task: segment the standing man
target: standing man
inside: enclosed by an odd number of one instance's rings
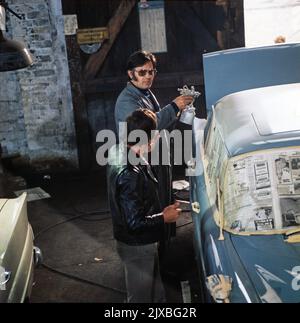
[[[139,108],[146,108],[156,112],[158,123],[158,130],[166,129],[176,120],[178,112],[182,111],[186,106],[192,102],[193,98],[190,96],[178,96],[168,105],[161,109],[159,104],[156,98],[150,89],[154,80],[155,76],[157,72],[156,67],[156,58],[152,53],[144,51],[137,51],[130,56],[127,62],[127,72],[129,80],[126,87],[120,94],[117,100],[115,108],[115,120],[118,131],[119,122],[124,122],[129,115],[135,110]]]
[[[146,135],[145,141],[128,142],[126,146],[123,141],[109,151],[107,174],[108,191],[109,201],[113,224],[113,233],[116,240],[118,253],[124,265],[127,294],[127,303],[152,303],[165,302],[165,294],[160,275],[158,257],[157,242],[161,240],[164,234],[164,223],[174,223],[179,216],[180,211],[178,202],[163,208],[158,197],[158,184],[149,164],[143,157],[154,147],[157,137],[151,138],[151,132],[157,128],[157,122],[155,113],[147,109],[140,109],[135,111],[126,119],[127,123],[128,133],[137,130],[142,130]],[[139,158],[141,162],[135,165],[130,163],[130,152]]]
[[[119,122],[124,122],[129,115],[138,108],[146,108],[156,113],[158,125],[158,130],[168,129],[176,120],[178,113],[184,109],[189,104],[193,101],[193,97],[189,96],[178,96],[169,104],[165,107],[161,108],[154,94],[150,90],[156,74],[156,58],[152,53],[144,51],[137,51],[130,56],[127,62],[127,73],[129,80],[126,86],[120,94],[117,100],[115,108],[115,119],[117,131],[119,131]],[[153,167],[158,179],[159,187],[159,195],[163,208],[172,203],[172,188],[171,165],[160,165]],[[169,240],[170,235],[175,235],[175,227],[167,226],[165,240]],[[161,139],[167,143],[166,136],[162,134]]]

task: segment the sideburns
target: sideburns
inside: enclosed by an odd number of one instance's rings
[[[135,74],[135,73],[134,69],[132,72],[132,76],[131,80],[135,81],[139,81],[138,80]]]

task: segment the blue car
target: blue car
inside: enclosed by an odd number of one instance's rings
[[[190,169],[191,201],[193,212],[195,250],[205,302],[269,303],[300,302],[300,72],[300,44],[292,44],[255,48],[224,51],[204,55],[204,64],[206,95],[206,103],[208,110],[208,120],[195,119],[193,127],[194,137],[194,160]]]

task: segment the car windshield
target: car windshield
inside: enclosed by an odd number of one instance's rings
[[[266,150],[235,157],[229,160],[226,175],[223,191],[225,228],[238,232],[254,232],[261,233],[265,231],[286,230],[300,227],[300,147],[288,147],[290,148]]]

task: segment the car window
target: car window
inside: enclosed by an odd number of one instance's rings
[[[300,227],[300,147],[289,147],[291,148],[269,150],[248,154],[230,159],[228,163],[223,191],[224,197],[224,207],[225,227],[236,232],[259,232],[277,230],[285,230]]]

